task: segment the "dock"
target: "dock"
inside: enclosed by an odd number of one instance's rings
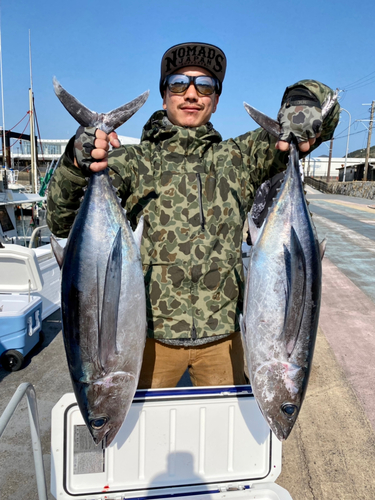
[[[296,425],[287,441],[283,445],[282,472],[276,482],[288,490],[294,500],[373,500],[375,495],[375,273],[375,210],[368,207],[372,202],[365,199],[323,194],[308,187],[309,206],[320,238],[327,237],[327,248],[323,263],[323,291],[320,321],[312,371],[305,401]],[[61,331],[60,310],[43,321],[44,344],[37,348],[28,359],[25,368],[19,372],[9,373],[0,368],[0,414],[21,382],[29,382],[34,385],[37,396],[45,469],[49,488],[50,460],[50,415],[52,408],[64,393],[73,392],[66,363]],[[35,476],[26,401],[17,410],[16,417],[6,430],[0,442],[0,500],[37,498]],[[186,378],[181,383],[190,383]]]

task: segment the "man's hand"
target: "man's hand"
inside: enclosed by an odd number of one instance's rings
[[[301,152],[308,152],[311,146],[315,143],[321,132],[322,122],[321,110],[318,106],[300,105],[295,106],[293,105],[284,104],[279,111],[278,117],[282,130],[279,139],[275,147],[282,151],[288,151],[291,140],[295,136],[298,142],[298,145]]]
[[[93,172],[98,172],[105,169],[108,165],[108,152],[110,143],[115,148],[121,147],[116,132],[111,132],[110,134],[106,134],[105,132],[94,127],[86,127],[80,126],[77,131],[74,144],[74,150],[75,158],[74,162],[83,172],[85,176],[89,176]]]

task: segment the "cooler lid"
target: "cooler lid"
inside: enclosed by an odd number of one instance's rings
[[[231,386],[216,388],[190,388],[138,391],[123,426],[110,446],[106,450],[100,444],[96,447],[84,423],[73,394],[67,394],[57,403],[52,412],[51,445],[51,490],[55,497],[64,500],[70,498],[86,498],[91,495],[104,495],[103,498],[161,498],[175,496],[210,496],[214,493],[227,497],[233,492],[247,492],[244,499],[259,498],[248,495],[255,483],[263,486],[275,496],[260,496],[265,499],[292,499],[287,491],[274,484],[281,471],[281,444],[270,431],[259,410],[249,386]]]
[[[43,280],[36,255],[33,249],[26,248],[20,245],[12,244],[5,244],[0,250],[0,293],[18,293],[37,292],[42,291],[43,285]]]

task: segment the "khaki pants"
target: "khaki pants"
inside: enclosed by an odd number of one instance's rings
[[[193,386],[241,385],[247,383],[244,374],[244,357],[240,332],[236,332],[222,340],[195,347],[177,347],[164,344],[156,340],[147,338],[146,342],[142,367],[138,387],[138,389],[175,387],[188,367]]]

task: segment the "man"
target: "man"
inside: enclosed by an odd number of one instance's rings
[[[144,270],[147,301],[148,332],[139,388],[175,386],[187,368],[194,385],[225,385],[245,383],[243,354],[238,321],[242,309],[243,277],[241,257],[242,229],[256,190],[264,181],[285,169],[290,140],[295,134],[302,154],[331,138],[339,117],[339,105],[335,106],[322,124],[321,103],[333,91],[319,82],[305,80],[288,88],[284,95],[279,117],[282,128],[280,140],[276,141],[261,128],[225,142],[209,121],[217,108],[226,69],[226,57],[218,47],[204,43],[183,43],[171,48],[162,56],[160,90],[163,100],[163,110],[153,114],[144,128],[140,145],[120,147],[116,132],[107,136],[103,131],[79,128],[75,138],[70,141],[51,182],[48,199],[48,221],[51,231],[58,236],[67,236],[72,224],[91,171],[96,172],[108,167],[132,227],[144,214],[145,224],[141,253]],[[109,143],[115,148],[109,153]]]

